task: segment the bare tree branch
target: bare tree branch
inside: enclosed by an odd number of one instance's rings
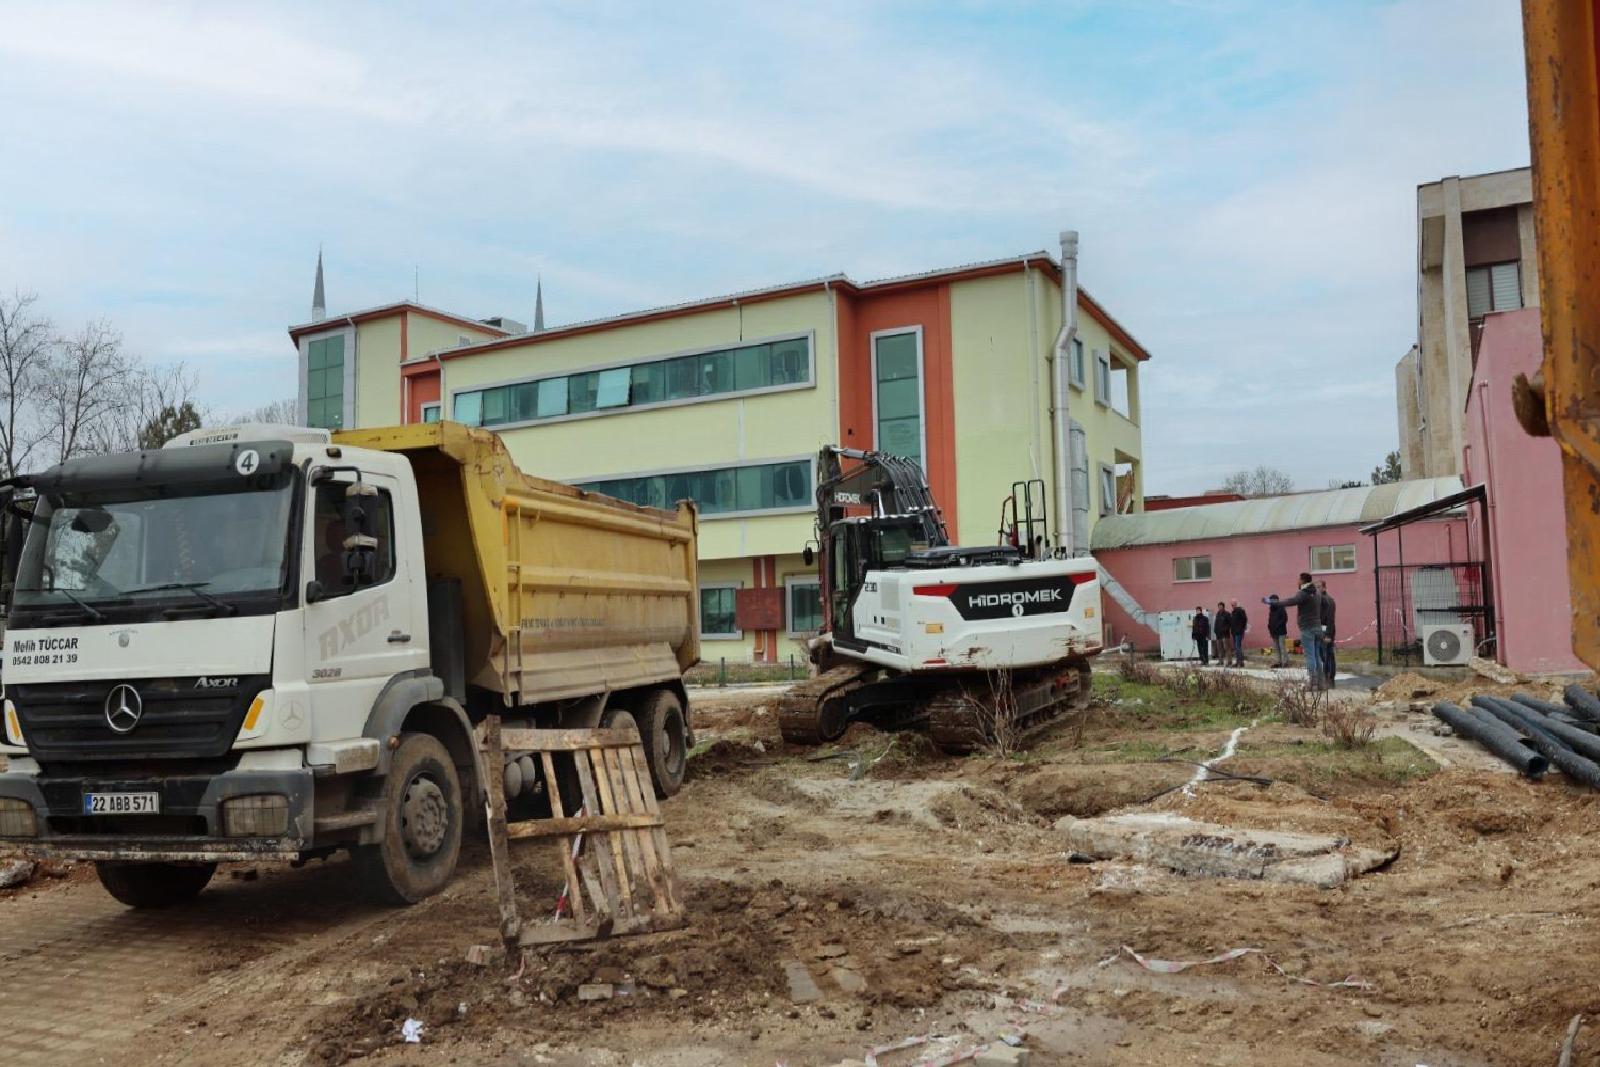
[[[17,473],[27,462],[44,435],[38,414],[45,369],[52,347],[52,324],[35,310],[36,294],[16,291],[8,298],[0,295],[0,466],[0,473],[7,476]]]
[[[1261,464],[1253,470],[1241,470],[1229,476],[1224,482],[1222,488],[1226,491],[1250,497],[1281,495],[1293,491],[1293,479],[1284,471]]]
[[[79,454],[104,449],[110,440],[105,424],[134,399],[130,395],[134,369],[122,349],[122,336],[104,319],[89,322],[80,332],[56,343],[47,362],[47,374],[42,390],[49,446],[58,464]]]
[[[254,423],[289,425],[298,425],[297,401],[293,396],[270,402],[250,411],[239,414],[230,420],[233,424]]]

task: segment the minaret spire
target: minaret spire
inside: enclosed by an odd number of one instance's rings
[[[322,322],[326,316],[326,306],[324,286],[324,274],[322,252],[319,244],[312,302],[312,322]]]
[[[542,276],[538,276],[536,283],[536,300],[533,329],[536,333],[545,330],[543,301],[542,296]]]

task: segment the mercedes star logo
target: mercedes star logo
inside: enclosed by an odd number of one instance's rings
[[[141,696],[133,686],[126,684],[120,684],[112,688],[105,701],[104,710],[106,721],[111,729],[120,734],[130,733],[138,724],[141,718],[143,709]]]

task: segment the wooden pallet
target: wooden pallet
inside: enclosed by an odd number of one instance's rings
[[[500,910],[501,935],[509,952],[520,947],[677,928],[686,922],[661,816],[638,733],[632,729],[502,729],[499,716],[489,716],[479,729],[486,771],[489,835]],[[551,818],[508,824],[501,766],[504,751],[537,753],[546,784],[557,781],[555,754],[571,754],[582,796],[582,809],[571,814],[564,810],[558,790],[550,789]],[[567,881],[565,912],[548,921],[524,923],[519,915],[509,855],[510,841],[554,838],[559,846]]]

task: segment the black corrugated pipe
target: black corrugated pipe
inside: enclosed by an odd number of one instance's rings
[[[1513,703],[1533,720],[1534,724],[1554,736],[1556,740],[1591,760],[1600,761],[1600,738],[1581,729],[1554,719],[1544,708],[1556,706],[1517,693]]]
[[[1563,692],[1565,701],[1570,708],[1584,718],[1600,724],[1600,699],[1576,683],[1572,683],[1566,686]]]
[[[1573,714],[1573,709],[1566,705],[1540,699],[1528,694],[1518,692],[1511,697],[1515,702],[1544,714],[1556,722],[1581,730],[1591,735],[1600,734],[1600,723]]]
[[[1559,740],[1525,716],[1526,709],[1514,703],[1486,695],[1476,695],[1471,698],[1471,705],[1488,713],[1514,729],[1530,737],[1536,735],[1542,736],[1554,743],[1560,744]]]
[[[1433,714],[1459,734],[1474,741],[1512,765],[1521,773],[1530,778],[1537,778],[1547,771],[1549,764],[1545,756],[1525,746],[1519,733],[1486,713],[1473,709],[1463,709],[1449,702],[1441,702],[1433,707]]]
[[[1600,789],[1600,766],[1567,747],[1548,730],[1536,721],[1537,713],[1512,702],[1481,695],[1472,698],[1473,704],[1488,711],[1502,721],[1526,734],[1531,745],[1570,778],[1596,789]]]

